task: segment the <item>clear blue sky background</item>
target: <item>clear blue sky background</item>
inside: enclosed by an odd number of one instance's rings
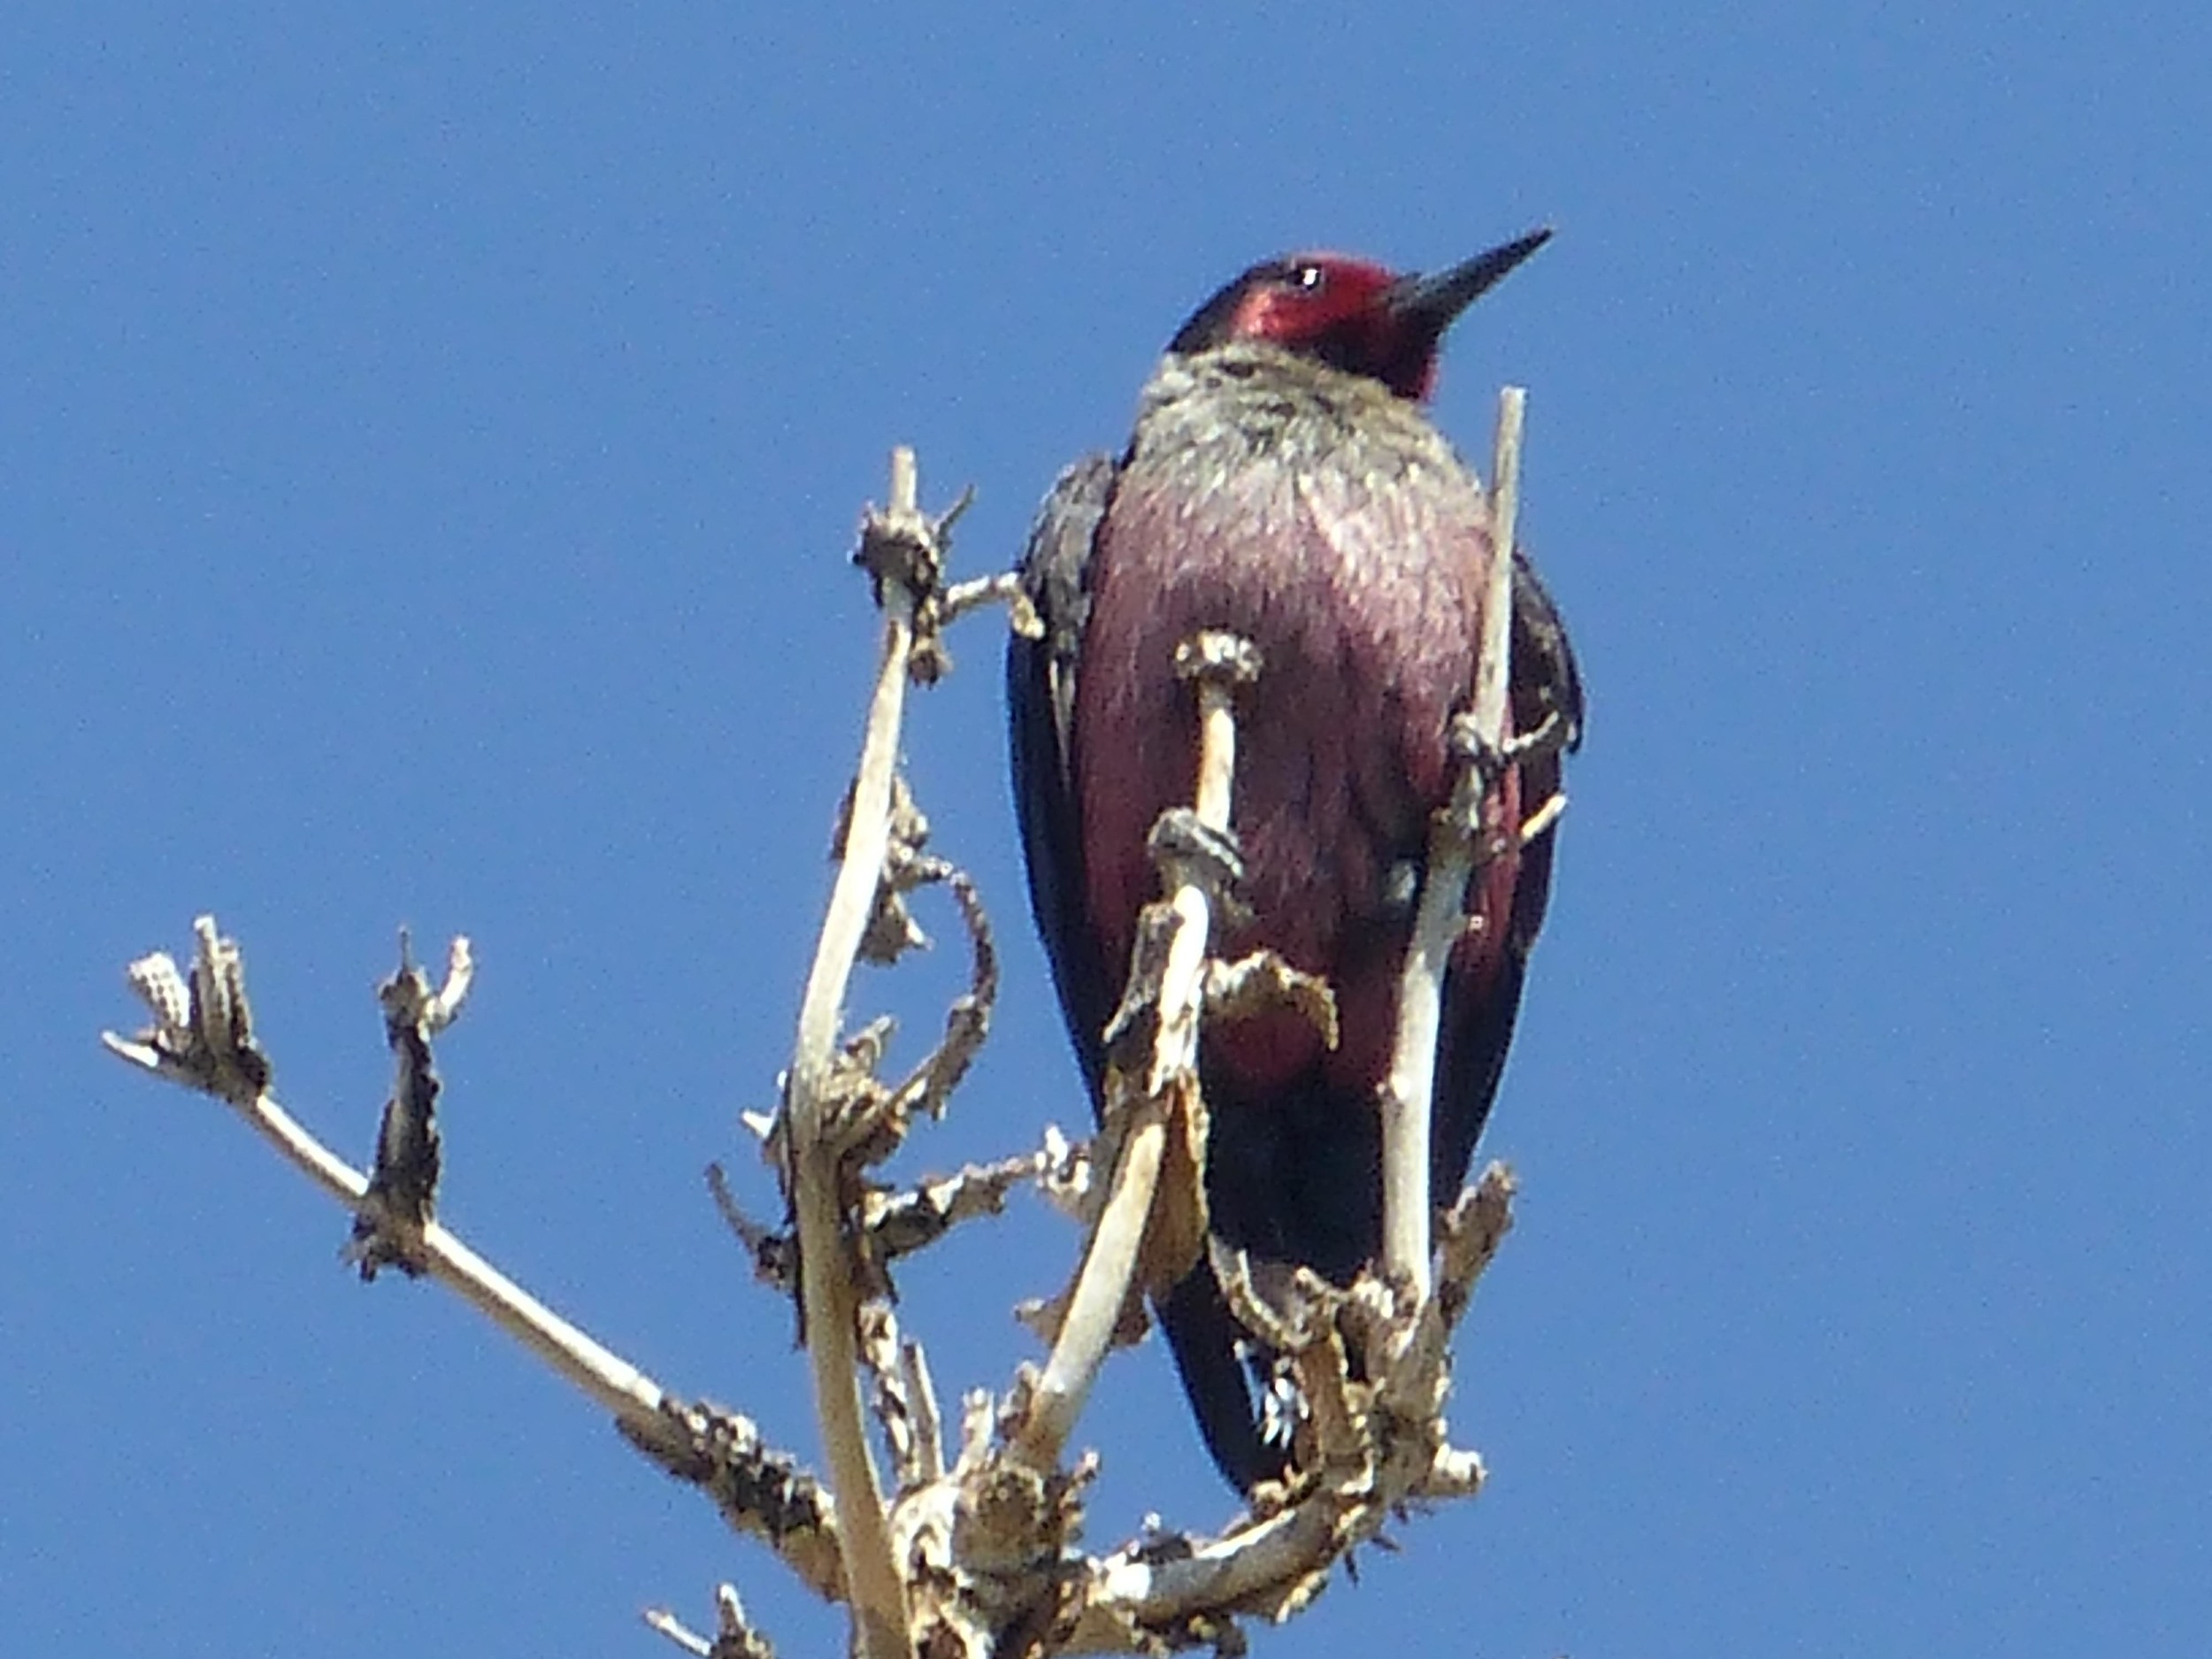
[[[1317,242],[1432,266],[1548,220],[1560,239],[1470,318],[1448,355],[1439,419],[1479,454],[1502,379],[1533,388],[1524,526],[1573,623],[1594,699],[1553,918],[1488,1151],[1517,1164],[1526,1197],[1464,1339],[1454,1423],[1494,1471],[1480,1501],[1418,1525],[1267,1650],[1606,1655],[2203,1655],[2212,1640],[2206,810],[2210,27],[2193,8],[1416,5],[1358,8],[816,9],[692,5],[592,12],[14,5],[0,23],[0,874],[6,1153],[0,1185],[0,1641],[16,1653],[651,1654],[634,1611],[734,1578],[790,1654],[834,1652],[841,1626],[515,1350],[428,1287],[354,1283],[334,1260],[345,1218],[216,1107],[133,1075],[96,1048],[97,1028],[136,1023],[120,966],[212,910],[244,942],[282,1095],[347,1151],[366,1152],[387,1071],[371,995],[400,926],[479,941],[480,993],[447,1043],[449,1220],[669,1386],[741,1404],[812,1451],[789,1322],[718,1232],[698,1171],[723,1156],[770,1202],[736,1128],[785,1056],[874,628],[846,550],[894,442],[917,444],[930,498],[976,484],[960,567],[1002,566],[1056,465],[1124,433],[1141,376],[1183,313],[1251,258]],[[1018,1146],[1084,1113],[1024,910],[1002,770],[995,625],[958,635],[959,673],[920,702],[909,753],[941,847],[976,869],[1009,946],[997,1040],[918,1168]],[[1064,1273],[1071,1231],[1030,1204],[907,1278],[946,1389],[1002,1379],[1028,1347],[1005,1310]],[[1121,1357],[1087,1433],[1106,1455],[1095,1537],[1226,1516],[1156,1347]],[[861,993],[924,1018],[957,964]]]

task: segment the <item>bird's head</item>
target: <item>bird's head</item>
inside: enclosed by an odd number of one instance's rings
[[[1440,339],[1463,311],[1551,237],[1547,227],[1432,275],[1397,274],[1363,258],[1326,252],[1294,254],[1254,265],[1213,296],[1178,332],[1168,349],[1180,356],[1236,342],[1261,341],[1380,382],[1402,398],[1425,400],[1433,388]]]

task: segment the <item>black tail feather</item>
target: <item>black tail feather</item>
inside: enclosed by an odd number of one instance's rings
[[[1287,1463],[1289,1447],[1262,1435],[1248,1383],[1246,1363],[1237,1350],[1245,1334],[1227,1307],[1209,1263],[1204,1258],[1155,1307],[1208,1449],[1222,1473],[1238,1491],[1248,1493],[1259,1482],[1281,1476]]]

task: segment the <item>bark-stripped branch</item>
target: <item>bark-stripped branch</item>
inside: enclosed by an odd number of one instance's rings
[[[420,1273],[452,1290],[612,1415],[624,1434],[672,1473],[708,1489],[732,1525],[768,1543],[810,1587],[826,1597],[839,1593],[837,1522],[827,1497],[789,1456],[765,1445],[749,1419],[685,1402],[535,1299],[435,1220],[422,1220],[407,1240],[407,1257]],[[103,1033],[104,1044],[120,1057],[159,1077],[225,1101],[288,1161],[360,1218],[373,1180],[331,1151],[280,1106],[268,1087],[272,1066],[253,1036],[242,952],[206,916],[195,922],[197,949],[188,983],[166,953],[156,953],[130,965],[129,980],[154,1014],[155,1024],[132,1039]],[[468,984],[466,946],[457,943],[445,987],[420,1006],[430,1030],[449,1022]],[[402,1088],[416,1067],[401,1056]]]
[[[1517,516],[1518,475],[1525,391],[1509,386],[1501,394],[1490,502],[1492,555],[1470,716],[1478,749],[1459,769],[1450,805],[1433,827],[1414,930],[1402,976],[1395,1044],[1381,1100],[1384,1184],[1382,1263],[1386,1278],[1407,1286],[1417,1308],[1431,1291],[1431,1133],[1442,989],[1451,956],[1466,929],[1465,901],[1490,796],[1500,776],[1507,736],[1513,557]]]
[[[645,1624],[696,1659],[775,1659],[775,1648],[766,1635],[752,1624],[734,1586],[724,1583],[717,1588],[717,1634],[710,1640],[690,1630],[672,1612],[664,1609],[648,1609],[642,1616]]]
[[[1031,1389],[1026,1418],[1015,1438],[1021,1453],[1041,1468],[1056,1463],[1131,1302],[1140,1249],[1153,1222],[1156,1196],[1171,1125],[1198,1110],[1197,1041],[1217,879],[1209,876],[1201,860],[1174,849],[1159,854],[1167,897],[1148,909],[1141,932],[1167,931],[1156,979],[1145,986],[1142,949],[1117,1025],[1125,1025],[1133,1006],[1150,1003],[1153,1037],[1141,1085],[1122,1054],[1109,1059],[1104,1135],[1120,1145],[1110,1187],[1092,1233],[1047,1364]],[[1225,841],[1229,831],[1236,753],[1235,694],[1262,672],[1258,654],[1247,641],[1225,634],[1202,634],[1178,651],[1178,673],[1194,683],[1199,707],[1200,753],[1194,794],[1201,835]]]
[[[1002,1214],[1010,1194],[1018,1187],[1047,1183],[1071,1154],[1064,1141],[1034,1152],[963,1168],[950,1176],[926,1179],[901,1191],[869,1187],[859,1204],[865,1256],[883,1268],[936,1242],[961,1223]],[[729,1187],[727,1175],[718,1164],[706,1171],[710,1194],[725,1221],[753,1259],[755,1274],[764,1282],[787,1291],[796,1291],[797,1242],[789,1232],[771,1227],[744,1212]]]
[[[838,1031],[847,984],[874,914],[892,841],[893,781],[906,686],[921,664],[928,678],[940,671],[933,626],[918,634],[918,621],[933,624],[941,588],[941,534],[949,519],[933,522],[919,512],[914,455],[902,448],[894,452],[888,506],[864,519],[858,558],[873,578],[883,616],[883,648],[842,839],[841,865],[803,1001],[785,1103],[791,1194],[800,1248],[803,1307],[816,1401],[845,1542],[844,1576],[861,1659],[893,1659],[908,1649],[909,1617],[904,1578],[895,1557],[879,1479],[864,1434],[858,1387],[861,1275],[847,1235],[843,1164],[854,1126],[839,1119],[856,1102],[839,1070]]]

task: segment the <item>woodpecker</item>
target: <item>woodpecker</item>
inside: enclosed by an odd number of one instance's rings
[[[1448,802],[1455,767],[1447,728],[1471,696],[1495,547],[1486,493],[1425,413],[1444,333],[1469,305],[1548,239],[1547,228],[1431,276],[1402,275],[1339,253],[1301,253],[1251,266],[1185,321],[1142,392],[1133,434],[1119,457],[1087,456],[1060,475],[1031,530],[1021,575],[1045,630],[1009,648],[1011,766],[1033,905],[1071,1038],[1096,1104],[1105,1068],[1102,1033],[1119,999],[1141,909],[1157,894],[1146,836],[1162,810],[1191,801],[1197,751],[1194,699],[1171,667],[1177,645],[1202,629],[1229,629],[1257,645],[1263,670],[1240,697],[1232,829],[1242,857],[1240,917],[1216,933],[1216,955],[1269,949],[1333,987],[1340,1024],[1335,1048],[1289,1010],[1207,1027],[1199,1072],[1210,1115],[1206,1182],[1210,1230],[1224,1247],[1348,1282],[1380,1248],[1380,1088],[1389,1066],[1400,980],[1434,814]],[[1555,833],[1548,828],[1481,866],[1468,895],[1471,926],[1448,972],[1433,1104],[1432,1197],[1455,1195],[1494,1095],[1549,890]],[[1205,1258],[1155,1305],[1210,1455],[1240,1491],[1282,1473],[1288,1450],[1251,1393],[1267,1358],[1240,1328]],[[1584,710],[1578,672],[1557,610],[1519,549],[1513,549],[1509,718],[1519,734],[1554,717],[1578,740]],[[1560,789],[1558,749],[1525,757],[1500,781],[1507,822],[1520,823]]]

